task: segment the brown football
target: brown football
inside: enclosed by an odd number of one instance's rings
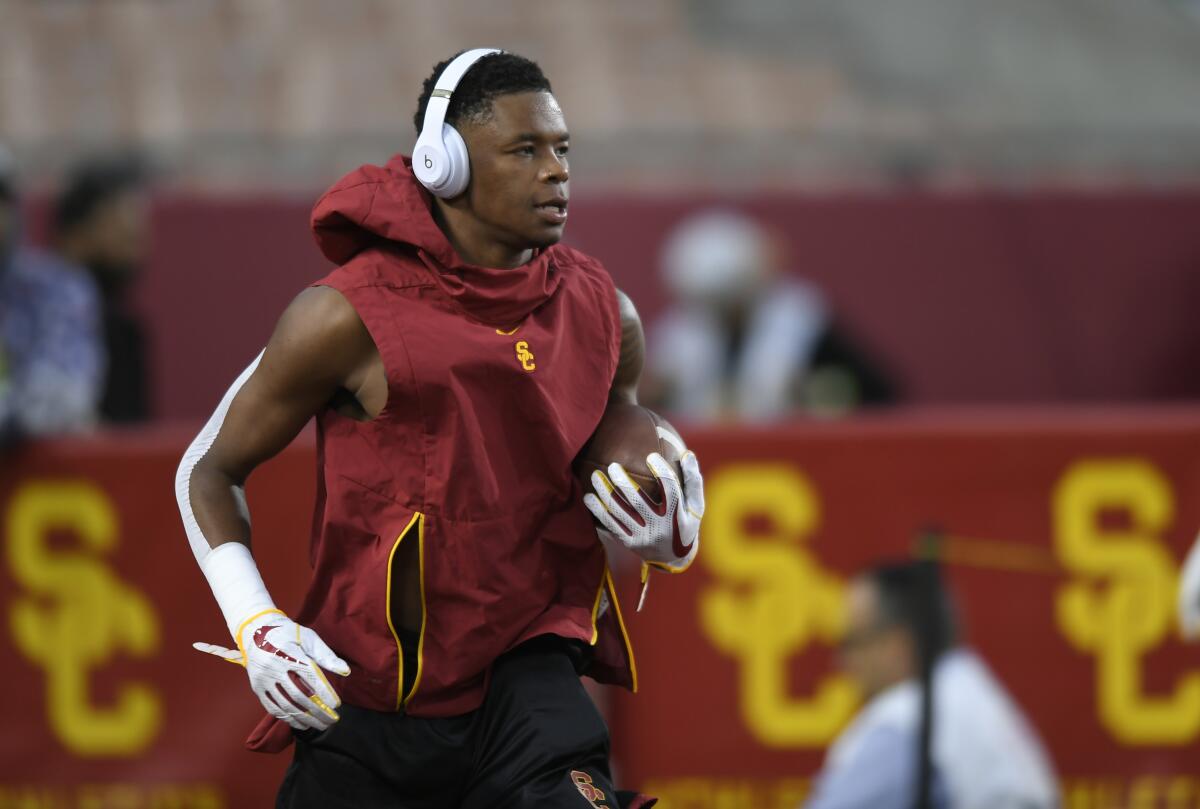
[[[620,463],[635,482],[653,500],[661,504],[663,496],[659,483],[646,464],[646,456],[657,451],[673,466],[681,481],[682,474],[679,464],[685,446],[677,431],[662,417],[645,407],[623,402],[611,402],[592,436],[576,458],[574,468],[586,491],[592,491],[590,479],[594,470],[606,471],[611,462]],[[676,443],[662,437],[657,433],[660,426],[674,438]]]

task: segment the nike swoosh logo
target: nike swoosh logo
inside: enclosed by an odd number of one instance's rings
[[[253,636],[254,645],[258,648],[270,654],[273,654],[290,662],[298,664],[299,662],[272,645],[265,637],[268,632],[276,628],[278,625],[265,625],[256,630]]]

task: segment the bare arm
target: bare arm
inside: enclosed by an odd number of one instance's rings
[[[644,335],[639,315],[631,299],[618,288],[617,293],[621,323],[621,342],[618,366],[610,392],[610,401],[625,401],[636,405],[638,384],[643,370],[645,359]]]
[[[215,418],[205,430],[211,433],[211,445],[190,468],[190,479],[180,494],[182,508],[185,494],[201,536],[214,548],[230,540],[249,545],[251,533],[243,486],[253,469],[285,448],[313,415],[341,389],[358,392],[377,352],[371,338],[351,305],[339,293],[329,288],[317,287],[302,292],[283,313],[260,361],[233,395],[223,419]],[[193,536],[193,551],[201,552]]]
[[[332,288],[312,288],[299,295],[285,311],[262,354],[239,376],[182,459],[176,478],[176,493],[191,548],[220,608],[236,649],[209,643],[193,643],[196,649],[245,666],[252,688],[266,712],[294,728],[324,730],[339,719],[340,699],[320,668],[345,676],[351,669],[311,628],[298,626],[274,604],[250,551],[250,522],[243,487],[252,470],[285,447],[312,416],[343,390],[359,392],[378,355],[367,331],[348,302]]]

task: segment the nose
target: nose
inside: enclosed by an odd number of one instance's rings
[[[569,181],[569,170],[566,158],[554,153],[552,153],[549,159],[543,163],[539,178],[541,182],[561,184]]]

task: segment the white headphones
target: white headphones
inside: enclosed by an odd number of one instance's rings
[[[444,122],[452,94],[464,75],[480,58],[503,51],[491,48],[480,48],[466,51],[454,59],[439,76],[427,104],[422,129],[413,151],[412,164],[414,174],[420,183],[438,198],[451,198],[460,194],[466,189],[470,175],[469,158],[464,140],[454,127]]]

